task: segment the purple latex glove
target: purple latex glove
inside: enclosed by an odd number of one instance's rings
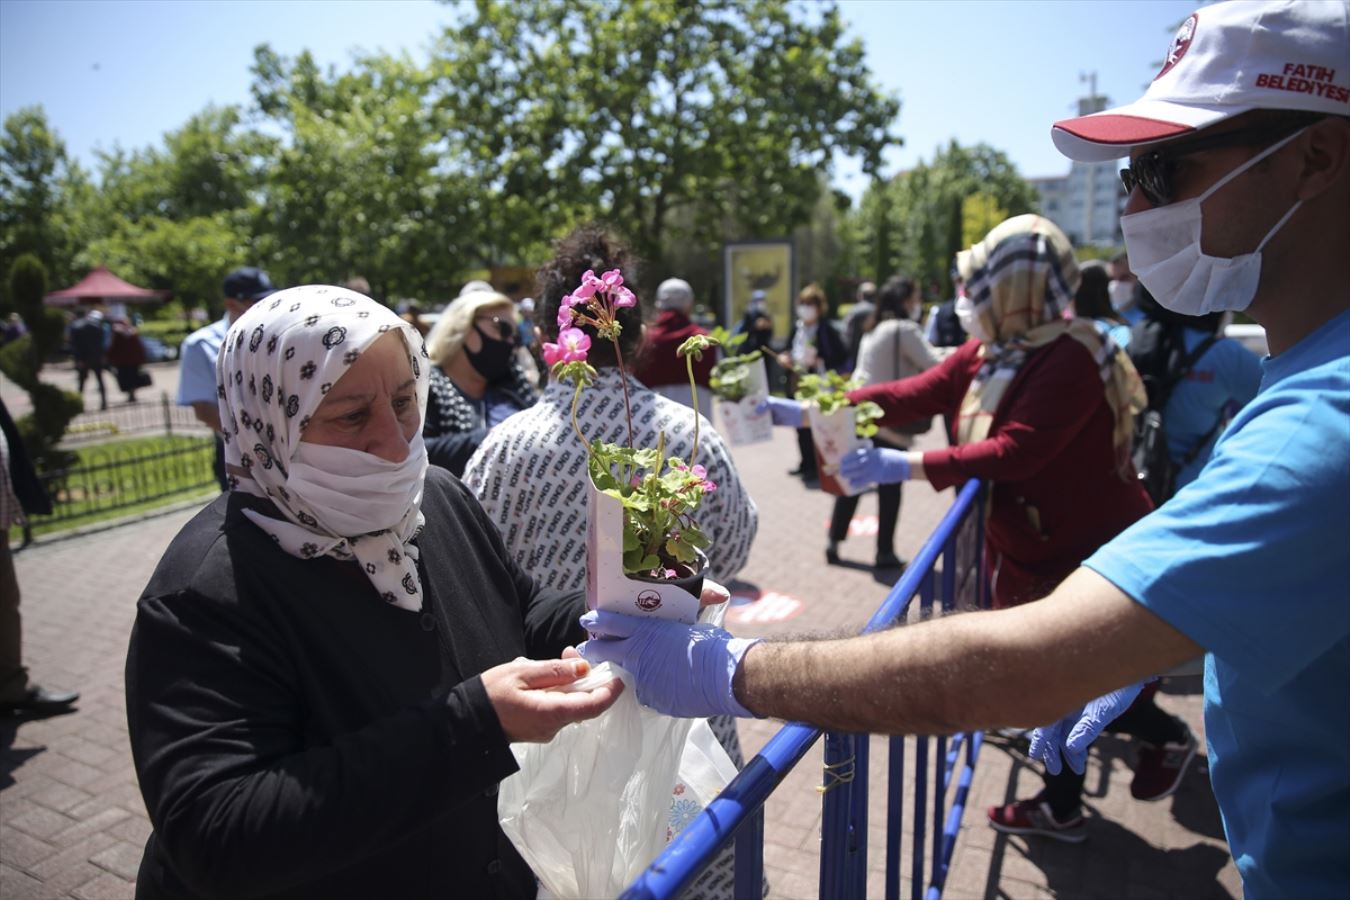
[[[1129,708],[1148,681],[1124,687],[1091,701],[1079,710],[1050,725],[1038,728],[1033,731],[1029,752],[1031,758],[1041,760],[1050,774],[1059,774],[1062,768],[1061,757],[1073,771],[1080,774],[1084,772],[1088,748],[1106,726]]]
[[[576,647],[579,653],[593,664],[607,661],[617,664],[633,675],[639,702],[664,714],[688,718],[723,714],[741,717],[755,717],[733,696],[732,679],[746,651],[760,640],[735,638],[725,630],[704,624],[689,625],[650,617],[637,617],[593,609],[579,619],[592,638]]]
[[[802,405],[800,401],[767,396],[756,405],[754,412],[759,415],[768,410],[774,425],[796,428],[802,427],[803,415]]]
[[[872,448],[860,448],[847,453],[839,462],[839,473],[852,484],[882,483],[906,482],[911,476],[911,469],[907,455],[908,451]]]

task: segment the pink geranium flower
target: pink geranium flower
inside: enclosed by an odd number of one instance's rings
[[[603,285],[606,290],[613,290],[623,286],[624,282],[621,270],[617,269],[613,269],[603,274],[599,280]]]
[[[560,359],[564,362],[585,361],[591,346],[591,338],[582,330],[575,328],[567,328],[560,332],[559,336],[558,345],[562,352]]]

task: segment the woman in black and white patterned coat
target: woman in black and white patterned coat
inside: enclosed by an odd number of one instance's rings
[[[512,299],[492,291],[474,291],[459,297],[445,310],[427,337],[427,352],[432,363],[424,433],[429,462],[461,476],[466,463],[490,429],[514,413],[533,405],[538,396],[516,361],[519,322]]]
[[[541,584],[562,590],[582,590],[586,578],[587,452],[570,425],[573,386],[553,381],[536,405],[491,430],[469,462],[462,478],[501,533],[510,555]],[[700,422],[698,461],[718,488],[704,499],[698,514],[699,523],[712,542],[707,551],[712,579],[727,584],[746,562],[757,527],[757,512],[721,439],[706,419]],[[637,283],[636,268],[625,247],[597,225],[583,226],[557,244],[555,258],[539,271],[538,321],[544,340],[556,340],[560,297],[577,287],[585,270],[622,269],[627,283]],[[582,393],[576,416],[582,431],[590,439],[621,443],[628,439],[623,392],[612,344],[595,339],[587,360],[599,370],[596,382]],[[656,447],[658,433],[665,433],[667,455],[687,458],[693,445],[694,411],[656,393],[628,375],[634,446]],[[685,898],[731,897],[733,855],[728,848],[685,894]],[[642,310],[636,306],[617,311],[623,329],[620,342],[626,364],[630,364],[640,349]],[[733,718],[715,716],[709,723],[737,767],[744,765]]]

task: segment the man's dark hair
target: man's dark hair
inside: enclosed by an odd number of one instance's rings
[[[878,292],[875,309],[866,327],[866,331],[870,332],[877,324],[888,319],[906,319],[904,305],[915,292],[916,285],[912,278],[902,275],[893,275],[884,282]]]
[[[603,224],[587,222],[555,243],[554,257],[537,271],[537,321],[546,338],[553,342],[558,333],[557,317],[562,298],[580,286],[582,275],[589,269],[599,275],[616,268],[622,272],[625,286],[632,290],[638,282],[640,263],[625,244]],[[622,328],[619,343],[627,367],[634,363],[642,340],[643,305],[640,300],[638,305],[620,309],[616,317]],[[612,343],[599,340],[591,326],[578,326],[593,340],[588,361],[597,367],[617,365]]]
[[[1110,278],[1105,266],[1098,264],[1084,264],[1080,270],[1080,284],[1074,298],[1074,313],[1076,317],[1091,319],[1102,319],[1120,322],[1124,321],[1116,312],[1111,302],[1109,288]]]

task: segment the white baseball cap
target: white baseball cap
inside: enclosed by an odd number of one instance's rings
[[[1185,20],[1170,43],[1161,69],[1142,97],[1133,103],[1083,117],[1056,122],[1051,135],[1058,150],[1075,161],[1098,162],[1124,157],[1134,147],[1179,137],[1209,127],[1232,116],[1258,109],[1288,110],[1350,116],[1350,0],[1232,0],[1199,9]]]

